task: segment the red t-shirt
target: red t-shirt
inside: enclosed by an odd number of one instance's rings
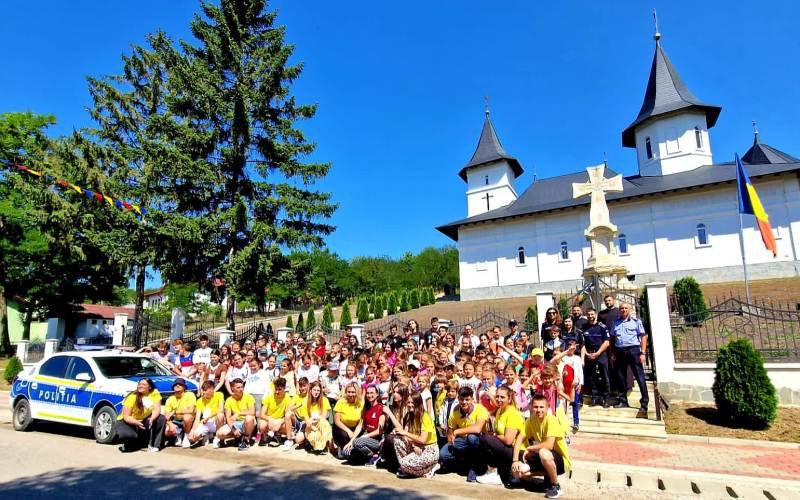
[[[375,404],[364,412],[363,416],[364,426],[366,432],[371,432],[377,429],[379,425],[380,418],[383,414],[383,406],[380,404]]]
[[[326,351],[326,347],[324,346],[320,346],[316,348],[314,352],[317,357],[317,358],[321,359],[325,357]]]

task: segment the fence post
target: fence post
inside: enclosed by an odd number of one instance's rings
[[[128,320],[128,314],[124,313],[114,313],[114,319],[113,332],[112,345],[119,346],[123,345],[124,341],[124,334],[127,326]]]
[[[52,355],[57,352],[58,348],[59,340],[57,339],[49,339],[49,338],[45,340],[44,354],[43,359],[48,357]]]
[[[224,330],[219,332],[219,346],[227,345],[231,344],[234,333],[234,331],[230,330]]]
[[[16,345],[16,356],[23,364],[27,362],[28,354],[28,349],[30,342],[26,340],[19,340]]]
[[[555,299],[552,291],[542,291],[536,293],[537,317],[538,322],[536,326],[537,330],[536,332],[529,332],[529,334],[534,333],[536,334],[534,338],[539,338],[538,329],[541,324],[545,322],[546,314],[547,309],[555,306]]]
[[[647,296],[650,325],[649,339],[654,356],[657,373],[658,381],[663,382],[671,381],[674,373],[675,365],[675,358],[673,345],[669,306],[666,283],[662,282],[654,282],[645,285]]]
[[[183,337],[185,325],[185,311],[181,308],[173,308],[172,311],[170,327],[170,340],[179,339]]]

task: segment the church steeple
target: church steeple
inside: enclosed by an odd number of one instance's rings
[[[762,144],[759,139],[759,133],[755,122],[753,122],[754,136],[754,141],[752,146],[741,158],[742,162],[749,164],[777,164],[794,163],[800,161],[788,154],[774,148],[766,144]]]
[[[469,162],[460,170],[459,175],[464,181],[467,181],[467,170],[471,168],[502,160],[506,160],[509,164],[514,172],[516,178],[523,174],[523,170],[518,160],[507,153],[498,138],[495,130],[490,119],[490,113],[487,105],[485,112],[485,118],[483,126],[477,146]]]
[[[523,170],[518,160],[506,152],[502,145],[492,124],[487,103],[483,126],[477,146],[469,162],[460,170],[459,175],[467,184],[467,208],[468,216],[477,215],[509,205],[517,199],[517,195],[514,185],[514,180],[522,174]]]
[[[721,111],[721,107],[703,102],[689,89],[668,57],[661,44],[661,34],[656,20],[654,39],[655,48],[644,98],[637,117],[622,133],[622,146],[637,148],[640,175],[663,175],[690,170],[713,162],[708,134],[708,129],[715,125]]]

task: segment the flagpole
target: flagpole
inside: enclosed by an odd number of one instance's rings
[[[740,231],[739,235],[740,245],[743,262],[744,279],[746,296],[746,301],[750,304],[750,295],[749,286],[746,257],[745,250],[743,228],[743,219],[742,214],[743,213],[739,212],[739,221]]]

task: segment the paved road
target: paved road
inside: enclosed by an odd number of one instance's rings
[[[301,498],[305,500],[338,496],[346,498],[396,498],[400,495],[408,499],[437,498],[490,498],[494,496],[542,498],[542,494],[516,490],[512,492],[499,487],[465,483],[463,478],[454,475],[438,476],[434,479],[400,480],[384,471],[340,465],[330,457],[316,457],[301,451],[282,453],[276,449],[256,448],[242,454],[233,449],[213,450],[207,448],[192,450],[170,448],[154,455],[143,452],[122,455],[115,446],[100,446],[91,439],[90,431],[56,424],[39,424],[37,431],[24,433],[12,431],[9,409],[0,406],[0,499],[69,498],[145,498],[153,496],[171,499],[269,495],[275,498]],[[628,489],[580,485],[566,482],[567,498],[623,498],[632,495]],[[661,493],[636,494],[637,498],[674,500],[682,497]]]

